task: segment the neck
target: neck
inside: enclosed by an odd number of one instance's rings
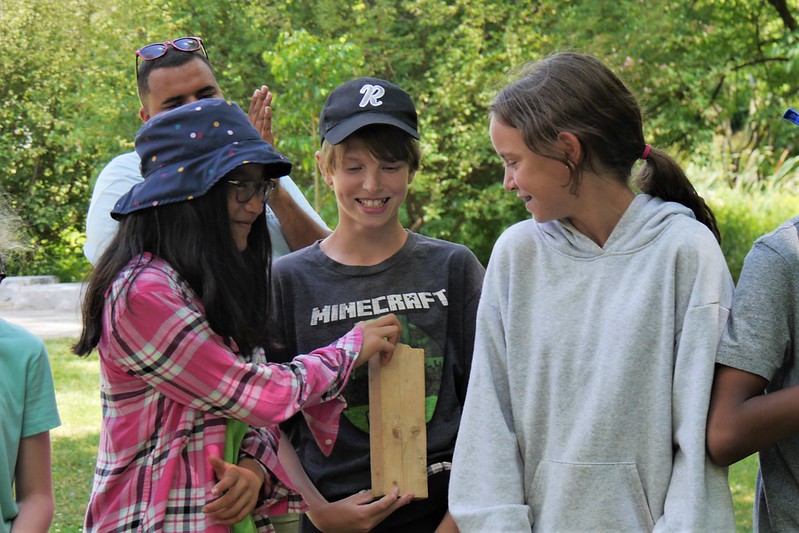
[[[582,233],[601,247],[605,244],[621,218],[634,199],[635,194],[626,183],[614,178],[607,178],[588,173],[584,177],[579,191],[581,199],[579,206],[575,213],[569,217],[570,222]]]
[[[353,266],[370,266],[378,264],[391,257],[399,251],[407,240],[407,233],[398,221],[390,227],[378,228],[346,228],[339,226],[326,238],[320,244],[321,250],[330,258],[342,264]]]

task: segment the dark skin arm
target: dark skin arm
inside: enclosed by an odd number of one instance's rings
[[[707,433],[707,442],[708,452],[712,461],[721,466],[728,466],[756,452],[774,444],[799,431],[799,386],[794,386],[767,394],[762,393],[769,382],[760,376],[722,365],[717,364],[708,416]]]
[[[303,210],[287,192],[279,185],[273,192],[268,202],[269,206],[275,214],[280,222],[282,233],[289,247],[293,251],[305,247],[327,236],[331,232],[326,228],[321,226]],[[274,146],[274,133],[272,129],[272,110],[271,105],[273,96],[268,87],[264,85],[253,93],[248,112],[248,116],[251,122],[259,132],[264,140]]]
[[[278,185],[268,200],[268,204],[279,220],[282,233],[289,247],[292,251],[306,247],[328,236],[331,232],[326,228],[321,226],[305,212],[283,188]]]

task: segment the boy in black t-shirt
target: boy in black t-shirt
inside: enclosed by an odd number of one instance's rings
[[[341,419],[338,436],[329,457],[317,446],[305,421],[297,416],[285,427],[309,477],[324,499],[318,497],[309,486],[299,487],[312,507],[302,523],[302,531],[318,531],[311,522],[323,530],[343,525],[356,530],[433,532],[438,526],[456,528],[447,511],[447,493],[451,461],[471,364],[476,314],[484,270],[474,255],[464,246],[419,235],[402,227],[399,213],[420,162],[416,110],[409,95],[394,84],[375,78],[360,78],[341,85],[330,94],[319,118],[322,147],[316,158],[326,183],[335,191],[340,222],[330,236],[309,247],[279,259],[274,266],[274,311],[277,339],[286,349],[276,357],[301,352],[304,346],[336,339],[337,332],[349,330],[355,322],[394,312],[403,324],[403,342],[425,350],[425,375],[429,498],[412,501],[412,495],[390,494],[374,502],[368,492],[370,480],[367,370],[355,374],[343,392],[348,404]]]

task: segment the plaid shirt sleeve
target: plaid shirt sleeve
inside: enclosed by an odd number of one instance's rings
[[[223,417],[241,420],[252,426],[263,427],[279,423],[289,418],[301,409],[313,406],[308,416],[319,420],[324,430],[321,438],[327,439],[337,431],[337,417],[342,408],[343,400],[338,399],[338,394],[347,381],[362,342],[361,332],[356,328],[334,344],[297,357],[289,364],[258,364],[242,362],[219,335],[215,334],[198,306],[174,290],[165,290],[163,286],[148,291],[147,280],[137,280],[137,290],[128,294],[127,303],[115,318],[110,339],[119,355],[113,362],[121,372],[135,374],[163,395],[190,408],[207,411]]]

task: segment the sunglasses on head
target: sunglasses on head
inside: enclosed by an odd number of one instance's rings
[[[165,55],[169,47],[182,52],[191,53],[201,51],[207,59],[208,55],[200,37],[182,37],[176,39],[158,43],[149,44],[141,48],[135,52],[136,58],[137,75],[138,75],[139,57],[144,61],[153,61]]]

